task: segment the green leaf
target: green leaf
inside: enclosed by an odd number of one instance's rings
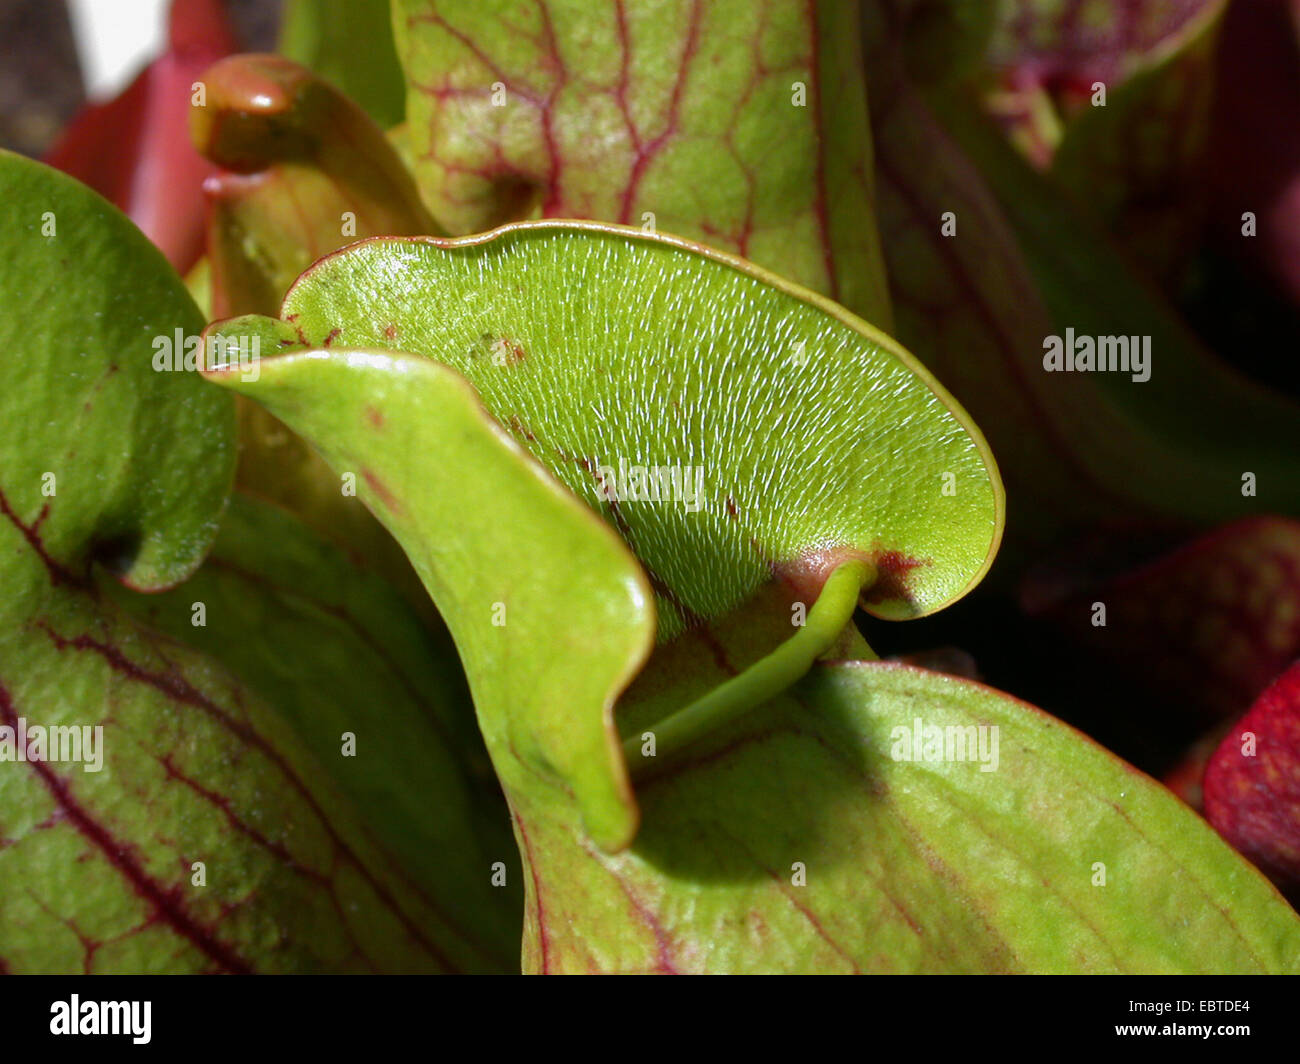
[[[13,221],[0,235],[0,345],[23,383],[0,394],[0,587],[0,853],[0,909],[0,967],[13,972],[166,971],[440,970],[472,965],[474,950],[373,843],[364,822],[281,718],[215,663],[127,618],[100,590],[91,565],[105,561],[129,587],[156,591],[176,583],[198,566],[217,528],[234,469],[233,404],[190,372],[154,370],[170,343],[182,360],[202,323],[179,277],[130,221],[89,189],[37,163],[0,152],[0,193]],[[37,760],[19,730],[59,743]]]
[[[291,61],[277,56],[233,56],[205,72],[206,105],[194,114],[193,133],[197,149],[224,169],[208,181],[208,260],[211,270],[211,318],[247,313],[276,313],[290,284],[311,262],[358,238],[379,234],[438,233],[439,229],[422,206],[411,176],[380,130],[338,90]],[[427,598],[399,549],[355,497],[342,493],[340,482],[306,444],[255,403],[239,402],[241,447],[237,479],[240,488],[288,507],[316,530],[401,587],[413,601],[427,605]]]
[[[387,128],[403,122],[405,107],[405,88],[393,38],[389,0],[288,0],[282,16],[279,51],[326,79],[363,108],[378,125]]]
[[[219,318],[244,313],[273,313],[293,280],[314,260],[361,237],[382,234],[440,233],[423,205],[409,172],[382,132],[351,99],[298,64],[274,55],[240,55],[216,63],[205,73],[206,103],[192,111],[191,131],[196,149],[225,170],[206,185],[209,201],[208,248],[213,277],[213,314]]]
[[[629,852],[601,855],[585,841],[562,794],[517,825],[529,871],[524,968],[543,972],[1267,972],[1300,971],[1300,920],[1264,879],[1167,791],[1050,716],[982,685],[906,666],[862,662],[818,666],[790,692],[638,780],[644,828]],[[972,755],[965,761],[898,760],[919,719],[925,727],[960,728]],[[997,728],[997,762],[979,759],[981,728]],[[984,731],[986,756],[995,733]]]
[[[872,202],[871,155],[855,4],[777,0],[759,5],[746,0],[632,0],[601,6],[582,0],[543,0],[530,6],[495,0],[466,4],[432,0],[394,0],[394,28],[408,86],[407,113],[420,188],[435,217],[453,234],[471,233],[530,216],[585,218],[657,228],[737,253],[830,297],[885,330],[892,326]]]
[[[1300,482],[1293,456],[1300,408],[1238,377],[1208,352],[1094,226],[1076,215],[1047,178],[1034,172],[972,101],[970,86],[919,88],[902,67],[884,0],[875,0],[866,47],[872,79],[880,215],[900,337],[953,392],[987,431],[1017,505],[1008,535],[1015,553],[1028,557],[1062,534],[1102,523],[1156,521],[1193,528],[1255,513],[1261,504],[1274,511],[1300,513]],[[1150,378],[1142,382],[1125,373],[1045,372],[1044,343],[1069,329],[1084,337],[1150,337]],[[1242,496],[1242,476],[1253,471],[1269,495]],[[944,234],[944,212],[951,212],[955,233]]]
[[[215,531],[234,465],[233,408],[229,398],[212,394],[194,374],[153,372],[152,360],[164,344],[175,346],[176,332],[196,343],[203,323],[175,273],[122,214],[73,179],[9,153],[0,153],[0,182],[11,222],[0,236],[0,287],[6,298],[0,317],[0,349],[21,362],[21,379],[4,391],[7,431],[0,468],[10,528],[26,527],[34,549],[5,562],[25,575],[11,584],[67,583],[84,576],[93,557],[112,563],[126,584],[143,590],[168,586],[196,568]],[[29,424],[36,436],[15,429]],[[131,278],[129,294],[118,285]]]
[[[318,263],[292,288],[281,313],[285,323],[264,338],[263,351],[301,347],[407,350],[446,363],[475,385],[489,411],[537,461],[621,532],[650,574],[658,597],[661,640],[739,606],[780,568],[811,564],[825,577],[833,551],[858,551],[882,573],[865,605],[874,614],[895,619],[932,613],[967,592],[990,565],[1000,528],[1001,500],[991,457],[976,429],[931,376],[891,340],[833,304],[747,263],[682,241],[594,223],[528,223],[457,241],[385,239],[366,241]],[[676,469],[684,482],[665,506],[608,496],[628,495],[635,466]],[[225,334],[268,327],[254,319],[217,326]],[[246,394],[267,394],[254,383]]]
[[[384,581],[359,568],[280,509],[235,494],[210,555],[195,576],[173,590],[149,596],[116,595],[118,605],[141,621],[219,662],[271,704],[362,813],[376,840],[390,852],[454,927],[476,944],[474,967],[506,972],[516,967],[522,890],[508,815],[474,720],[470,697],[448,636],[432,637],[405,603]],[[505,890],[491,884],[491,868],[498,860],[508,868]],[[355,752],[341,757],[345,735],[354,736]],[[202,604],[202,624],[195,624],[196,604]]]
[[[316,445],[335,471],[354,473],[359,492],[404,546],[453,631],[500,774],[517,812],[523,785],[497,756],[504,747],[542,776],[574,788],[591,836],[607,849],[625,845],[635,831],[635,813],[611,715],[614,701],[646,659],[656,627],[661,644],[698,623],[745,607],[779,575],[813,600],[834,567],[852,559],[868,562],[873,579],[863,603],[880,616],[902,618],[936,610],[978,582],[996,549],[1003,503],[994,465],[977,431],[909,355],[842,309],[739,260],[636,230],[585,223],[534,223],[460,241],[374,239],[319,262],[288,295],[281,322],[249,317],[212,326],[224,335],[257,337],[264,351],[314,348],[263,361],[257,382],[218,370],[211,378],[257,399]],[[647,505],[618,487],[623,465],[704,471],[704,481],[665,505]],[[382,355],[384,346],[429,356]],[[779,622],[791,632],[788,597]]]
[[[613,703],[650,650],[654,636],[653,594],[627,548],[588,508],[535,467],[482,408],[472,388],[451,369],[414,356],[320,351],[287,355],[264,362],[257,393],[283,420],[313,441],[334,468],[354,474],[361,494],[401,542],[443,614],[460,652],[485,737],[509,799],[526,792],[536,779],[565,782],[582,808],[587,831],[602,847],[619,848],[635,834],[638,819],[612,720]],[[217,371],[214,380],[244,386]],[[510,750],[509,763],[496,755]]]

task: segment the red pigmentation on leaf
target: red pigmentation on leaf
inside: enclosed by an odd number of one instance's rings
[[[170,15],[168,51],[142,71],[125,91],[109,102],[87,106],[75,117],[44,161],[87,184],[128,214],[180,272],[186,272],[202,255],[205,212],[203,181],[216,170],[192,146],[187,128],[194,86],[211,63],[239,49],[219,0],[174,0]]]
[[[1234,846],[1285,890],[1294,894],[1300,887],[1300,661],[1292,665],[1264,692],[1223,741],[1208,763],[1204,783],[1205,814],[1213,826]]]
[[[893,549],[880,549],[870,558],[877,570],[877,581],[864,593],[864,602],[875,603],[890,600],[913,601],[913,592],[909,582],[912,570],[932,564],[931,560],[913,558]]]
[[[1140,565],[1100,579],[1088,580],[1085,560],[1081,558],[1077,586],[1069,587],[1064,564],[1050,580],[1039,574],[1023,583],[1022,603],[1031,617],[1053,623],[1075,643],[1093,652],[1129,682],[1208,721],[1233,719],[1300,653],[1300,522],[1282,517],[1258,517],[1232,522]],[[1105,624],[1096,623],[1098,604],[1105,606]]]

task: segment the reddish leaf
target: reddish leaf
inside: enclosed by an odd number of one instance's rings
[[[989,60],[1001,84],[989,104],[1028,157],[1051,175],[1081,211],[1107,228],[1145,270],[1176,292],[1204,232],[1210,121],[1214,91],[1214,51],[1226,0],[1009,0],[989,46]]]
[[[1300,49],[1286,0],[1253,0],[1249,3],[1231,5],[1226,16],[1218,62],[1218,94],[1213,133],[1213,155],[1224,163],[1212,170],[1213,217],[1224,248],[1264,269],[1295,303],[1300,303],[1300,119]],[[1257,236],[1243,236],[1243,212],[1255,214]]]
[[[123,209],[181,272],[188,270],[202,254],[204,211],[202,180],[214,170],[190,144],[187,128],[193,86],[207,66],[238,48],[219,0],[174,0],[170,21],[168,51],[139,74],[123,93],[107,103],[88,106],[77,115],[45,160],[83,182]]]
[[[988,50],[991,63],[1003,71],[1010,84],[1022,92],[1031,87],[1047,91],[1066,114],[1086,105],[1098,80],[1112,87],[1129,75],[1136,60],[1165,46],[1214,3],[1210,0],[1073,0],[1010,0]]]
[[[1284,889],[1300,889],[1300,661],[1292,665],[1265,691],[1224,740],[1208,764],[1204,784],[1205,812],[1212,825],[1233,845]]]
[[[1022,601],[1031,614],[1051,620],[1145,688],[1210,717],[1229,718],[1242,710],[1300,651],[1300,521],[1265,517],[1234,522],[1145,564],[1093,583],[1055,594],[1049,588],[1051,580],[1040,577],[1027,587]],[[1105,626],[1094,623],[1097,603],[1105,605]]]

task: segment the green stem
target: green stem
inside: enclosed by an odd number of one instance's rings
[[[646,730],[655,735],[655,757],[668,755],[776,695],[803,677],[819,656],[827,652],[850,621],[862,589],[877,577],[873,565],[856,559],[840,565],[828,577],[803,626],[791,638],[738,675],[722,683],[691,704]],[[636,734],[624,741],[624,752],[630,766],[643,765],[642,738]]]

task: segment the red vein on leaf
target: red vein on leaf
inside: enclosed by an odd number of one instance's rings
[[[351,636],[364,642],[389,669],[414,704],[431,707],[427,693],[420,691],[393,655],[389,646],[375,636],[369,627],[362,625],[345,606],[328,603],[301,587],[293,588],[282,585],[267,577],[215,556],[209,556],[205,562],[206,566],[230,573],[234,577],[264,590],[268,589],[284,597],[306,603],[335,619],[349,628]],[[424,716],[443,742],[452,749],[457,745],[440,714],[431,711]],[[382,418],[378,411],[373,412]]]
[[[511,803],[510,810],[522,845],[524,861],[529,871],[533,888],[532,892],[535,911],[535,920],[538,930],[541,967],[542,974],[549,974],[549,938],[547,928],[542,888],[537,872],[532,849],[525,823]]]
[[[563,210],[563,197],[560,191],[561,173],[564,161],[553,129],[553,113],[555,101],[568,82],[568,74],[551,21],[549,11],[545,0],[536,0],[544,31],[547,49],[550,53],[554,63],[556,79],[546,96],[541,102],[541,122],[543,138],[550,160],[550,170],[548,178],[549,193],[546,201],[542,206],[542,214],[546,217]]]
[[[186,911],[179,898],[180,887],[165,889],[145,872],[132,855],[130,846],[117,839],[74,798],[66,781],[58,776],[42,761],[26,762],[79,833],[96,847],[139,896],[147,900],[175,931],[228,972],[239,974],[252,974],[252,965],[238,955],[233,948],[216,938]],[[9,726],[17,728],[18,716],[8,690],[0,685],[0,717]]]
[[[792,888],[787,886],[783,875],[767,866],[739,838],[717,825],[713,825],[716,831],[723,835],[757,867],[772,879],[778,891],[784,898],[805,920],[812,928],[815,934],[829,945],[832,950],[848,962],[854,974],[862,974],[856,959],[827,931],[815,913],[795,896]],[[911,917],[881,886],[879,881],[872,879],[881,893],[899,912],[917,935],[921,935],[921,930]]]
[[[506,78],[500,69],[474,41],[463,32],[452,27],[441,15],[431,12],[414,14],[407,18],[408,29],[421,22],[436,26],[455,39],[464,47],[499,81],[506,82]]]
[[[336,831],[310,790],[278,751],[260,734],[233,716],[194,687],[177,672],[169,675],[153,673],[127,658],[118,648],[98,641],[85,634],[68,638],[41,624],[42,628],[59,650],[72,649],[96,653],[116,672],[132,680],[155,688],[171,699],[201,710],[243,741],[263,754],[301,797],[337,850],[357,871],[380,901],[399,921],[415,941],[442,965],[450,970],[456,970],[439,946],[428,938]],[[437,905],[413,884],[408,884],[432,910],[437,911]]]
[[[1222,916],[1241,942],[1245,950],[1258,965],[1261,971],[1268,971],[1270,966],[1255,950],[1240,929],[1227,908],[1219,903],[1211,891],[1202,886],[1201,882],[1193,872],[1191,867],[1174,858],[1168,851],[1156,845],[1152,839],[1130,819],[1128,814],[1117,804],[1111,801],[1110,805],[1141,839],[1168,860],[1194,884],[1203,896]]]
[[[39,534],[40,526],[49,514],[50,506],[48,502],[44,504],[40,513],[31,525],[24,524],[10,506],[4,492],[0,489],[0,513],[6,517],[22,535],[46,568],[53,586],[65,585],[83,589],[87,587],[87,582],[58,562],[49,554]]]
[[[823,263],[827,274],[830,297],[839,300],[839,286],[830,233],[825,172],[823,118],[821,110],[821,97],[817,0],[805,0],[809,30],[811,56],[809,66],[808,104],[812,114],[815,144],[815,193],[813,208],[823,252]]]
[[[581,845],[591,859],[597,862],[612,879],[627,899],[636,916],[652,933],[656,946],[656,965],[650,971],[655,974],[682,974],[673,961],[672,950],[672,940],[655,911],[638,897],[629,884],[603,860],[601,855],[583,839]]]
[[[670,761],[662,770],[649,772],[638,781],[639,790],[646,791],[652,786],[667,782],[684,773],[724,761],[752,746],[769,741],[797,737],[817,743],[835,760],[841,763],[849,775],[860,783],[874,801],[888,801],[919,859],[942,880],[960,889],[960,879],[924,845],[914,827],[903,818],[883,781],[866,776],[860,764],[843,750],[818,733],[786,724],[780,724],[772,728],[739,735],[718,748],[692,758]],[[880,876],[867,875],[880,895],[919,938],[925,933],[923,928],[900,901],[888,889]],[[733,835],[714,824],[717,830],[731,839],[755,865],[772,877],[777,875],[765,866]],[[789,694],[811,718],[817,710],[793,691]],[[945,956],[947,951],[935,938],[926,940],[936,956]],[[856,967],[856,962],[827,935],[827,940]],[[992,936],[1000,939],[982,915],[978,915]],[[783,878],[778,883],[785,895]]]
[[[293,856],[281,842],[268,838],[237,814],[231,807],[229,797],[210,790],[176,767],[169,753],[156,758],[165,770],[167,778],[179,782],[194,791],[197,795],[222,812],[232,827],[269,852],[292,871],[325,886],[331,886],[329,879],[322,872],[305,866]]]
[[[701,0],[693,0],[689,22],[673,88],[665,128],[655,137],[643,145],[637,142],[636,153],[628,183],[624,190],[618,221],[626,225],[631,217],[636,193],[648,167],[663,146],[678,130],[681,97],[685,87],[691,62],[698,52],[700,23],[702,14]],[[631,125],[631,116],[624,107],[625,120]]]
[[[623,116],[634,151],[639,154],[641,150],[640,133],[631,115],[627,101],[627,92],[630,82],[630,38],[624,0],[614,0],[617,30],[620,44],[620,59],[619,80],[614,91],[615,99]]]
[[[198,796],[221,811],[233,828],[270,853],[286,867],[321,887],[327,894],[338,917],[339,926],[352,946],[353,953],[360,958],[374,971],[379,972],[379,967],[365,952],[350,926],[330,876],[304,865],[294,857],[282,843],[268,838],[239,816],[231,807],[229,798],[203,786],[177,768],[168,754],[157,759],[162,765],[169,779],[179,782],[193,790]]]
[[[1122,497],[1098,480],[1076,456],[1074,449],[1060,436],[1052,420],[1043,409],[1036,390],[1029,381],[1017,353],[1017,348],[996,312],[989,306],[963,259],[949,254],[950,248],[942,246],[938,228],[918,221],[914,228],[935,246],[937,256],[949,265],[951,276],[966,295],[966,303],[983,322],[987,331],[994,339],[1012,380],[1026,397],[1026,404],[1045,438],[1050,442],[1062,461],[1087,483],[1107,497],[1118,500]],[[905,203],[915,220],[928,217],[923,204],[894,168],[887,153],[882,151],[876,154],[877,174],[893,188],[899,200]],[[947,138],[935,127],[935,135],[941,139]],[[904,92],[898,92],[896,99],[903,98]],[[908,104],[915,106],[909,95]]]

